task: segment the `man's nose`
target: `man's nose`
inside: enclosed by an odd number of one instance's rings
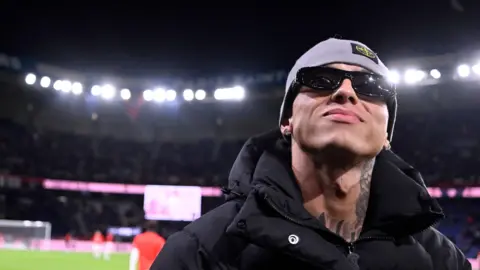
[[[340,86],[331,96],[331,100],[338,103],[343,104],[349,102],[353,104],[357,104],[359,100],[359,99],[355,92],[349,79],[345,79]]]

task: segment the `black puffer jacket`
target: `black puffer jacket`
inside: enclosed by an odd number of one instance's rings
[[[370,199],[363,231],[359,239],[352,243],[348,243],[324,227],[303,208],[301,194],[291,172],[289,155],[278,130],[249,140],[242,149],[231,171],[226,202],[170,237],[153,265],[151,270],[218,270],[222,269],[249,270],[287,269],[310,270],[316,269],[343,270],[354,269],[437,270],[472,269],[462,253],[443,235],[431,226],[443,218],[443,213],[437,202],[429,196],[420,174],[390,151],[383,151],[377,158],[373,173]]]

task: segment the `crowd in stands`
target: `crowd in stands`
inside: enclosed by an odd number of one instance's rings
[[[118,141],[112,138],[100,138],[50,132],[38,133],[4,119],[0,124],[0,173],[85,181],[137,183],[203,185],[212,186],[224,185],[230,168],[243,144],[246,139],[234,141],[218,141],[202,139],[188,143]],[[426,180],[430,183],[434,181],[460,182],[464,184],[475,183],[480,180],[480,144],[480,127],[474,113],[466,111],[453,114],[449,112],[414,115],[400,115],[396,125],[393,143],[393,150],[420,170]]]
[[[480,136],[480,125],[477,118],[478,111],[479,110],[449,111],[439,111],[416,115],[400,115],[396,125],[392,147],[394,151],[420,171],[428,184],[443,185],[475,186],[480,184]]]
[[[480,251],[480,209],[478,206],[480,202],[478,199],[441,199],[440,202],[447,217],[446,219],[439,223],[438,229],[453,241],[469,258],[475,258]]]
[[[112,138],[102,138],[51,132],[39,132],[4,119],[0,123],[0,174],[18,175],[84,181],[144,184],[172,184],[214,186],[225,186],[229,170],[246,139],[231,141],[218,141],[203,139],[190,143],[118,141]],[[475,113],[468,111],[457,111],[453,114],[449,112],[434,112],[418,115],[400,115],[397,121],[392,145],[395,152],[422,172],[424,177],[429,185],[480,185],[480,126]],[[23,219],[28,215],[30,219],[55,220],[56,233],[64,233],[68,230],[74,230],[84,235],[109,225],[128,226],[138,224],[142,217],[141,213],[142,202],[140,196],[134,200],[102,196],[90,198],[88,194],[78,194],[74,196],[62,196],[43,193],[11,195],[6,203],[12,211],[8,211],[8,219]],[[480,209],[470,200],[464,200],[454,203],[442,202],[450,219],[441,224],[440,228],[466,251],[470,254],[475,253],[480,245]],[[178,228],[178,224],[163,226],[168,230],[167,235]]]

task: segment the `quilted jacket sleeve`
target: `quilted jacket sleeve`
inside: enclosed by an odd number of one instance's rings
[[[444,235],[434,228],[430,228],[425,231],[415,236],[416,239],[432,257],[432,261],[435,269],[456,270],[471,270],[472,266],[460,249],[454,244]]]

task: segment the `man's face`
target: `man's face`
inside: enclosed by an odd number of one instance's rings
[[[342,83],[340,87],[333,92],[322,93],[308,88],[302,87],[293,104],[292,113],[289,123],[294,141],[303,149],[307,149],[311,151],[320,151],[328,147],[341,148],[362,156],[374,156],[378,154],[387,141],[388,110],[384,102],[361,99],[356,94],[352,87],[350,80],[346,79]],[[365,71],[362,67],[344,64],[333,64],[328,67],[349,71]]]

